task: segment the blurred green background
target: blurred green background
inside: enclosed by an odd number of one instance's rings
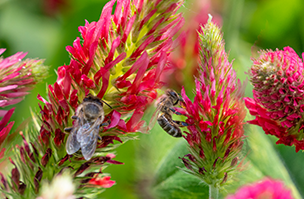
[[[46,97],[46,86],[56,81],[55,69],[64,64],[69,64],[69,56],[65,49],[66,45],[72,45],[75,38],[79,37],[78,26],[83,26],[86,18],[89,22],[98,20],[103,6],[108,1],[104,0],[26,0],[0,0],[0,47],[8,50],[2,55],[6,57],[20,51],[28,52],[27,57],[45,59],[45,64],[49,66],[49,75],[45,82],[41,82],[22,102],[18,104],[11,120],[16,121],[14,129],[26,118],[30,116],[30,107],[35,111],[39,111],[37,98],[38,92],[41,96]],[[207,1],[211,14],[221,16],[226,47],[230,60],[234,60],[234,66],[240,79],[245,80],[247,76],[245,73],[251,65],[250,56],[256,56],[257,49],[281,49],[286,46],[292,47],[301,58],[304,50],[304,17],[303,12],[304,0],[220,0]],[[156,125],[151,134],[140,135],[138,140],[128,142],[118,148],[116,160],[124,162],[124,165],[112,165],[104,171],[110,174],[117,184],[103,193],[103,198],[122,198],[126,199],[151,198],[149,189],[152,179],[162,163],[166,164],[164,158],[171,155],[171,150],[179,140],[168,135]],[[264,135],[265,139],[270,140],[275,150],[274,155],[278,157],[287,170],[294,184],[303,196],[304,190],[302,186],[304,182],[304,173],[302,172],[304,157],[302,152],[296,153],[293,147],[280,146],[275,145],[276,138]],[[195,0],[186,0],[180,11],[188,15],[195,15],[200,14],[192,9]],[[248,85],[246,91],[246,96],[252,97],[252,86]],[[146,116],[148,122],[154,108],[150,109]],[[265,148],[258,148],[260,154],[266,153]],[[277,168],[273,165],[267,165],[268,170]],[[258,132],[262,130],[256,128]],[[179,198],[178,196],[172,198]]]

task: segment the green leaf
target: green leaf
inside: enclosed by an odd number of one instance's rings
[[[248,143],[250,148],[247,156],[243,163],[245,170],[240,173],[236,181],[226,188],[229,193],[234,193],[237,188],[243,185],[257,181],[262,179],[268,177],[278,180],[282,180],[287,187],[292,191],[294,198],[302,198],[299,193],[288,171],[279,155],[277,150],[275,150],[270,141],[268,137],[263,131],[262,129],[255,126],[251,126],[248,133]]]
[[[168,199],[179,198],[189,198],[193,199],[198,198],[208,198],[208,186],[202,183],[199,179],[195,177],[185,173],[178,168],[179,167],[185,168],[182,162],[178,157],[182,157],[188,153],[186,142],[184,139],[181,139],[171,150],[168,155],[163,158],[158,167],[155,174],[153,183],[152,183],[154,195],[158,198],[164,198]]]
[[[189,175],[185,173],[180,170],[178,170],[171,175],[163,181],[160,182],[153,190],[156,197],[156,198],[161,199],[201,199],[208,198],[209,187],[201,182],[199,179],[193,176]]]

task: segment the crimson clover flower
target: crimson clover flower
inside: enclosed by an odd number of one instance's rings
[[[303,118],[304,103],[303,96],[303,79],[304,81],[303,75],[304,69],[302,61],[293,49],[289,47],[285,47],[284,50],[268,51],[261,51],[259,59],[253,59],[253,64],[249,72],[250,80],[254,87],[253,92],[253,99],[249,98],[245,98],[246,105],[252,115],[257,117],[253,120],[248,122],[262,127],[266,134],[270,134],[279,138],[276,144],[283,144],[289,146],[295,145],[296,152],[304,149],[303,129],[304,125]]]
[[[171,0],[165,1],[153,0],[149,1],[137,0],[111,0],[104,6],[100,18],[97,22],[85,22],[85,26],[79,27],[82,39],[76,38],[72,46],[65,47],[71,57],[70,64],[59,67],[57,71],[58,78],[54,84],[48,86],[48,100],[39,95],[38,99],[45,104],[40,106],[41,119],[34,116],[35,124],[39,133],[35,130],[29,134],[23,133],[24,146],[19,147],[20,155],[14,161],[17,171],[22,170],[24,178],[20,178],[14,173],[16,184],[24,184],[27,188],[22,192],[14,192],[17,196],[24,195],[37,196],[41,186],[41,182],[45,180],[50,181],[54,175],[69,169],[73,176],[73,180],[77,186],[75,195],[83,197],[97,195],[104,190],[104,186],[108,187],[113,184],[108,177],[104,178],[103,170],[107,164],[123,164],[113,159],[113,155],[109,154],[117,145],[114,141],[122,142],[130,139],[130,132],[145,132],[147,128],[141,119],[147,107],[157,96],[157,91],[163,84],[160,80],[160,76],[167,64],[167,59],[172,49],[173,41],[172,37],[178,32],[183,23],[183,18],[180,14],[176,14],[177,9],[182,5],[182,0]],[[63,132],[65,128],[73,126],[72,116],[79,105],[89,93],[98,97],[104,101],[105,121],[110,121],[109,125],[102,128],[94,156],[88,161],[84,159],[80,152],[68,155],[64,147],[67,135]],[[6,192],[13,192],[14,183],[5,181],[8,188]],[[116,2],[116,8],[112,15],[112,8]]]
[[[242,199],[253,198],[274,199],[291,199],[295,198],[292,195],[291,190],[290,190],[286,187],[285,187],[284,183],[278,180],[270,179],[267,178],[260,181],[254,183],[250,185],[246,185],[240,188],[235,194],[227,196],[226,199]]]
[[[26,55],[27,53],[19,52],[7,58],[0,57],[0,108],[1,106],[0,115],[1,120],[0,123],[0,160],[4,155],[5,149],[2,145],[4,141],[8,135],[14,123],[13,121],[8,123],[10,118],[14,112],[15,108],[11,108],[10,110],[2,110],[2,108],[12,105],[16,104],[23,100],[25,95],[29,94],[29,92],[33,87],[45,74],[46,68],[42,65],[43,61],[34,59],[27,59],[23,61],[22,60]],[[0,49],[0,55],[4,53],[6,49]]]
[[[181,94],[184,101],[183,105],[185,110],[184,113],[187,118],[188,128],[189,132],[185,132],[184,138],[187,140],[190,153],[181,158],[186,167],[186,172],[198,177],[211,187],[218,188],[225,185],[225,183],[231,179],[241,156],[244,136],[243,121],[246,113],[244,104],[242,100],[244,89],[239,80],[236,79],[236,74],[232,66],[224,49],[224,43],[220,29],[212,22],[210,17],[208,22],[202,29],[200,36],[200,67],[199,71],[200,75],[195,81],[195,96],[193,102],[189,99],[183,87]]]

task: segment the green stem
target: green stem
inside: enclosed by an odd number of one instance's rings
[[[209,185],[209,199],[218,199],[219,191],[220,190],[216,187],[212,185]]]

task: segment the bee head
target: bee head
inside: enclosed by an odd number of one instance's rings
[[[94,103],[88,103],[83,106],[83,109],[85,117],[88,120],[93,120],[97,118],[101,115],[103,114],[103,110],[101,106],[99,104],[92,102]]]
[[[96,97],[89,93],[83,100],[83,102],[94,102],[100,105],[101,106],[103,106],[103,104],[101,100],[97,97]]]
[[[175,105],[179,102],[180,98],[178,94],[174,90],[170,89],[169,88],[166,92],[166,95],[172,100],[173,104],[174,105]]]

